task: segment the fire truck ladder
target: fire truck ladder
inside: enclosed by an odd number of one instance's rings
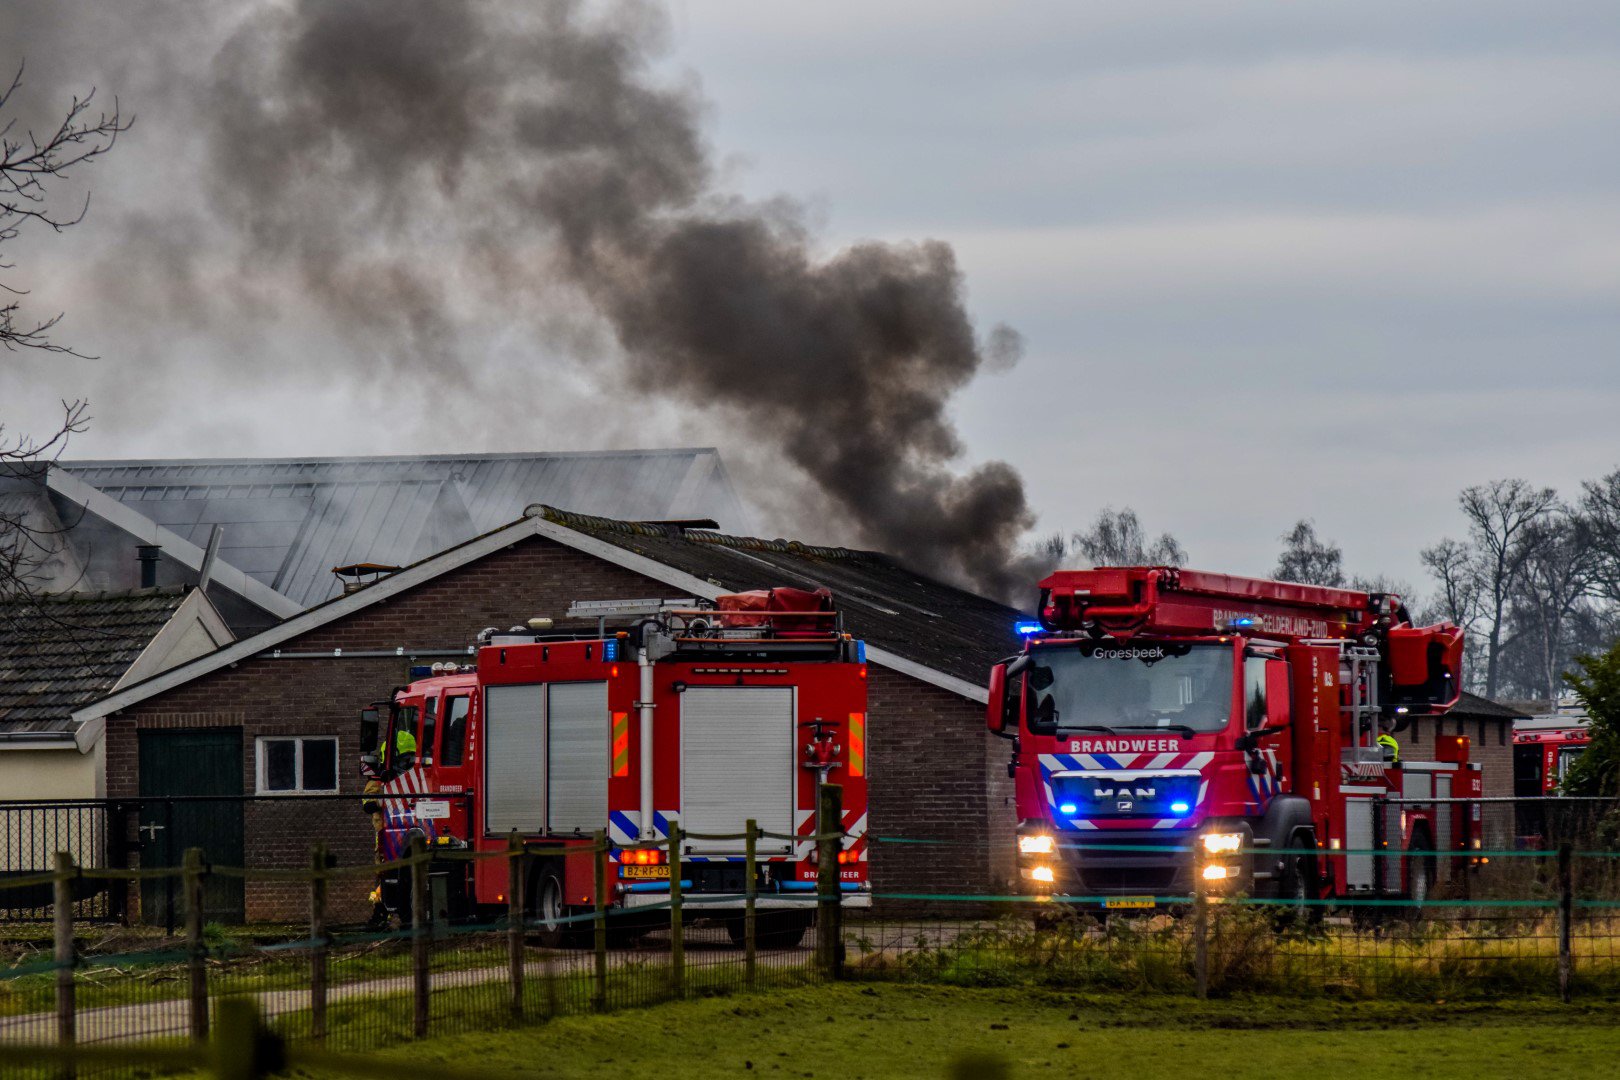
[[[1377,743],[1383,711],[1379,698],[1379,654],[1375,647],[1340,642],[1340,679],[1344,690],[1342,712],[1349,721],[1350,741],[1343,749],[1343,760],[1349,764],[1382,764],[1384,760],[1382,748]]]

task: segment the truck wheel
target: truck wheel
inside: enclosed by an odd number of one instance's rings
[[[1415,920],[1421,916],[1421,907],[1428,899],[1436,883],[1437,869],[1435,856],[1430,855],[1407,858],[1408,897],[1414,904],[1408,911],[1409,917]],[[1412,850],[1433,850],[1433,843],[1425,832],[1418,831],[1413,834]]]
[[[1302,927],[1319,922],[1321,917],[1321,906],[1311,903],[1319,894],[1314,837],[1309,833],[1296,833],[1287,844],[1278,896],[1277,920],[1280,925]]]
[[[565,902],[564,883],[561,868],[555,865],[543,867],[536,877],[533,890],[535,919],[538,925],[538,936],[542,944],[549,947],[567,947],[583,944],[592,929],[588,924],[562,922],[575,912]]]

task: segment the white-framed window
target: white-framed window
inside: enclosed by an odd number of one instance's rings
[[[338,790],[338,739],[334,736],[263,736],[256,739],[256,787],[259,794],[334,793]]]

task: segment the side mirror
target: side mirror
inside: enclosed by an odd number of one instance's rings
[[[359,734],[359,743],[362,753],[374,753],[378,750],[381,727],[381,721],[379,709],[375,706],[362,709]]]
[[[1017,672],[1023,670],[1025,657],[1020,657],[1012,661],[1000,663],[992,667],[988,687],[989,692],[986,710],[986,727],[992,733],[1005,738],[1017,738],[1019,721]],[[1009,694],[1009,687],[1013,687],[1013,692]]]

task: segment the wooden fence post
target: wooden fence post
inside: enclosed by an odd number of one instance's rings
[[[605,830],[598,829],[593,833],[593,874],[594,896],[593,926],[594,978],[593,1007],[598,1013],[607,1009],[607,872],[608,851],[609,847]]]
[[[817,953],[820,969],[825,977],[835,979],[841,975],[842,932],[841,923],[841,891],[838,854],[842,848],[842,811],[841,786],[834,784],[822,784],[819,791],[817,827],[818,875]]]
[[[1208,862],[1202,838],[1196,835],[1192,838],[1193,848],[1194,908],[1194,962],[1197,996],[1206,1000],[1208,991],[1208,964],[1209,906],[1208,884],[1204,877],[1204,870]]]
[[[670,923],[671,933],[670,970],[670,987],[672,996],[678,999],[684,996],[685,971],[684,958],[684,931],[681,878],[681,831],[677,818],[668,818],[667,861],[669,872]]]
[[[327,1031],[327,1001],[329,950],[326,919],[328,895],[328,855],[324,843],[317,842],[311,848],[310,911],[310,976],[311,1036],[317,1044],[324,1043]]]
[[[524,1013],[524,862],[523,858],[524,844],[518,832],[513,830],[508,839],[508,943],[511,1000],[510,1007],[514,1021],[521,1021]]]
[[[429,897],[429,869],[428,850],[423,835],[412,836],[410,847],[410,862],[412,949],[414,994],[414,1015],[413,1030],[416,1037],[426,1037],[429,1028],[431,984],[431,917]]]
[[[209,1025],[207,981],[207,948],[204,939],[204,863],[202,849],[193,847],[185,850],[183,867],[183,889],[185,900],[185,930],[189,975],[190,1027],[192,1038],[198,1041],[207,1040]]]
[[[745,828],[745,903],[744,926],[745,956],[745,986],[749,989],[754,988],[756,977],[757,945],[757,924],[756,911],[757,889],[757,850],[758,828],[756,819],[748,819]]]
[[[1572,990],[1573,960],[1571,944],[1573,904],[1572,845],[1567,841],[1558,845],[1557,866],[1559,893],[1558,918],[1558,973],[1560,1000],[1566,1004],[1570,1003]]]
[[[64,850],[55,854],[55,877],[53,883],[54,960],[56,967],[57,1043],[63,1048],[71,1047],[76,1044],[75,951],[72,904],[73,884],[76,874],[73,856]],[[75,1075],[70,1065],[60,1075],[69,1076]]]

